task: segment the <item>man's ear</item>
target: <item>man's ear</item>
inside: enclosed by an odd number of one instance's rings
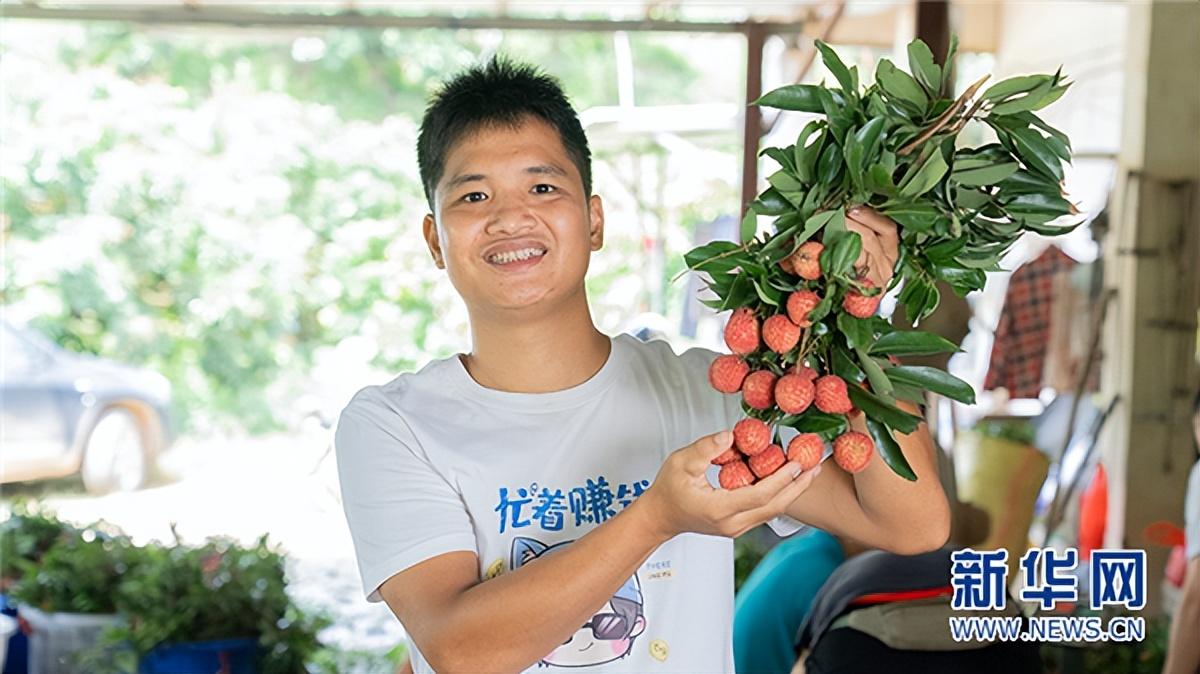
[[[602,248],[604,240],[604,214],[602,200],[598,195],[592,195],[589,199],[589,215],[590,219],[589,228],[589,236],[591,243],[591,251],[597,251]]]
[[[440,269],[446,269],[438,235],[436,223],[432,214],[425,214],[423,221],[423,232],[428,247],[436,266]]]

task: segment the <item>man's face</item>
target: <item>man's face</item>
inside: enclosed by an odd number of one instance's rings
[[[424,234],[437,266],[446,268],[452,283],[473,311],[508,315],[552,308],[577,293],[581,296],[591,251],[600,249],[603,241],[603,212],[599,197],[585,198],[581,177],[553,127],[540,120],[530,119],[514,129],[502,126],[481,128],[460,140],[447,154],[444,172],[434,192],[435,213],[425,217]]]

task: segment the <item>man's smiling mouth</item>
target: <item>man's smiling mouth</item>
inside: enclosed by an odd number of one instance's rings
[[[545,255],[547,251],[543,248],[531,247],[527,247],[519,250],[502,252],[494,254],[488,257],[488,261],[494,264],[507,264]]]

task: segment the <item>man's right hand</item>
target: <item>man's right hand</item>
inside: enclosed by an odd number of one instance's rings
[[[732,446],[732,432],[723,431],[702,438],[668,456],[650,488],[638,499],[646,510],[659,538],[665,541],[681,533],[692,532],[704,534],[734,537],[781,514],[805,490],[820,471],[820,465],[804,473],[798,464],[790,461],[781,466],[776,472],[752,485],[734,490],[719,489],[711,486],[705,476],[712,460]]]

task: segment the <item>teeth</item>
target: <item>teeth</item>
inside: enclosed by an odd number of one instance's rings
[[[505,264],[517,261],[529,259],[531,257],[544,255],[546,251],[536,248],[527,248],[525,249],[495,254],[489,257],[489,262],[500,264]]]

